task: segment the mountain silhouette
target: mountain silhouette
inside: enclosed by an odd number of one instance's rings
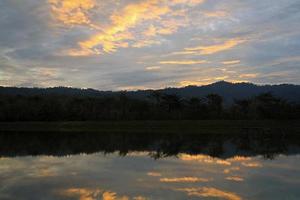
[[[202,97],[212,93],[218,94],[223,97],[225,103],[229,104],[233,102],[234,99],[243,99],[248,98],[264,93],[272,93],[274,96],[282,98],[290,102],[300,102],[300,85],[287,84],[273,85],[258,85],[251,83],[232,83],[224,81],[220,81],[212,84],[200,86],[190,86],[179,88],[168,88],[156,90],[148,90],[126,91],[101,91],[93,89],[84,89],[64,87],[44,88],[29,88],[7,87],[0,87],[0,95],[21,95],[25,96],[44,95],[56,95],[79,96],[91,97],[112,96],[120,95],[122,93],[126,93],[130,97],[141,99],[145,99],[154,91],[156,91],[167,94],[176,94],[180,96],[185,98],[196,97]]]

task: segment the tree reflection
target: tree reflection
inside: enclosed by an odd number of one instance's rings
[[[78,132],[70,133],[15,133],[0,133],[0,156],[11,156],[38,155],[50,155],[61,156],[73,154],[86,153],[88,154],[98,152],[108,153],[119,152],[120,156],[125,156],[130,152],[136,151],[139,152],[150,152],[148,155],[156,159],[172,156],[176,156],[181,153],[193,155],[200,154],[205,154],[214,157],[226,158],[237,156],[251,156],[262,155],[267,159],[272,159],[279,154],[298,154],[300,150],[300,142],[298,134],[286,134],[282,131],[278,130],[245,129],[239,134],[165,134],[135,133],[117,133],[111,134],[82,133]]]

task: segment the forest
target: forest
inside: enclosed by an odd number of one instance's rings
[[[154,91],[144,99],[129,97],[125,91],[118,95],[112,96],[83,96],[56,94],[25,95],[3,94],[0,95],[0,121],[4,122],[15,121],[89,121],[112,120],[199,120],[224,119],[228,120],[277,119],[283,120],[288,119],[300,119],[300,104],[291,102],[275,96],[270,93],[265,93],[244,99],[236,99],[229,105],[225,104],[222,96],[215,94],[209,94],[201,98],[197,97],[182,97],[176,94],[168,94],[157,91]]]

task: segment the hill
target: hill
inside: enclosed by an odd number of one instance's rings
[[[232,103],[234,99],[243,99],[252,97],[260,94],[269,92],[278,97],[285,99],[290,102],[300,102],[300,85],[285,84],[275,85],[256,85],[252,83],[233,83],[222,81],[211,84],[202,86],[189,86],[181,88],[168,88],[157,90],[156,91],[167,94],[176,94],[182,97],[188,98],[191,97],[202,97],[212,93],[218,94],[224,98],[224,102],[228,104]],[[115,96],[125,92],[128,96],[133,98],[144,99],[148,97],[154,90],[123,91],[101,91],[93,89],[84,89],[63,87],[45,88],[28,88],[6,87],[0,87],[0,95],[22,95],[26,96],[43,95],[56,95],[79,96],[93,97],[110,96]]]

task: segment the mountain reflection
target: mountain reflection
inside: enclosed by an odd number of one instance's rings
[[[254,129],[242,131],[240,134],[224,134],[220,133],[216,134],[161,134],[139,133],[116,133],[112,134],[82,133],[77,132],[71,133],[46,133],[18,133],[14,132],[0,133],[0,156],[5,157],[9,156],[44,155],[64,156],[83,153],[87,154],[99,152],[108,153],[119,152],[119,155],[125,156],[133,152],[137,153],[147,152],[148,155],[156,159],[171,156],[181,156],[181,159],[205,159],[192,155],[205,154],[213,157],[226,158],[239,156],[240,160],[245,156],[250,156],[263,155],[264,158],[272,159],[279,154],[293,155],[300,153],[300,136],[297,134],[274,131],[263,131]],[[245,163],[245,165],[250,165],[254,167],[256,163]],[[218,164],[226,164],[224,160]],[[182,154],[187,154],[183,158]]]

